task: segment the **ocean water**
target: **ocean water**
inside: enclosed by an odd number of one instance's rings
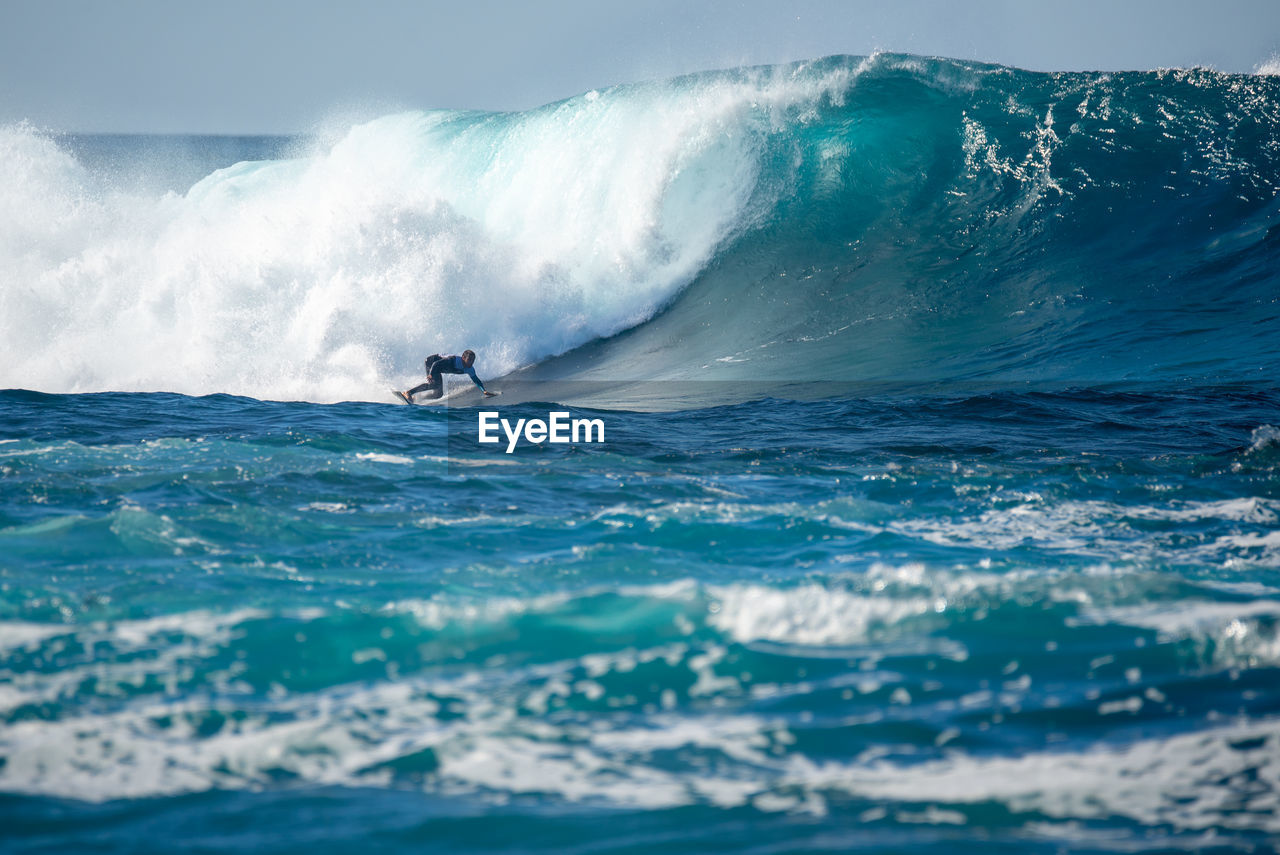
[[[85,136],[15,125],[0,130],[0,839],[5,851],[518,852],[1268,852],[1280,837],[1280,77],[1194,70],[1058,75],[912,56],[880,55],[711,73],[600,90],[524,113],[414,112],[291,138]],[[468,348],[493,400],[455,381],[443,406],[403,407],[388,391],[419,383],[423,356]],[[603,426],[603,442],[478,442],[485,412],[514,424],[560,413]]]

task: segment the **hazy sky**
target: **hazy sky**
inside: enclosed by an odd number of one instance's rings
[[[0,0],[0,123],[24,120],[58,130],[257,133],[305,131],[334,114],[371,113],[410,107],[525,108],[615,83],[698,70],[882,50],[983,60],[1040,70],[1125,69],[1209,65],[1224,71],[1249,72],[1280,54],[1280,0],[877,0],[631,0],[505,0],[323,2],[308,0]]]

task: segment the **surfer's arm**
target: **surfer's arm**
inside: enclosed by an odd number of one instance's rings
[[[464,369],[466,374],[470,377],[475,384],[482,392],[486,392],[484,385],[475,373],[474,367],[468,367]]]

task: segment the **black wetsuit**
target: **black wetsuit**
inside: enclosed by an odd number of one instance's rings
[[[427,392],[428,399],[435,399],[443,396],[443,374],[467,374],[481,390],[485,391],[484,386],[477,376],[473,367],[464,366],[462,357],[454,355],[444,356],[437,354],[429,357],[425,360],[425,367],[428,378],[427,382],[408,390],[407,394],[410,398],[421,392]]]

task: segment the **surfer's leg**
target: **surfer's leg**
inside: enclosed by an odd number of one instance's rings
[[[424,365],[428,379],[427,381],[406,391],[406,395],[411,399],[417,394],[430,390],[434,393],[427,395],[428,399],[435,399],[442,396],[442,376],[438,374],[432,374],[432,368],[442,357],[437,354],[426,358]]]
[[[441,374],[431,374],[426,382],[420,384],[407,392],[410,397],[423,392],[427,392],[426,398],[430,399],[436,399],[442,397],[443,393],[443,380]]]

